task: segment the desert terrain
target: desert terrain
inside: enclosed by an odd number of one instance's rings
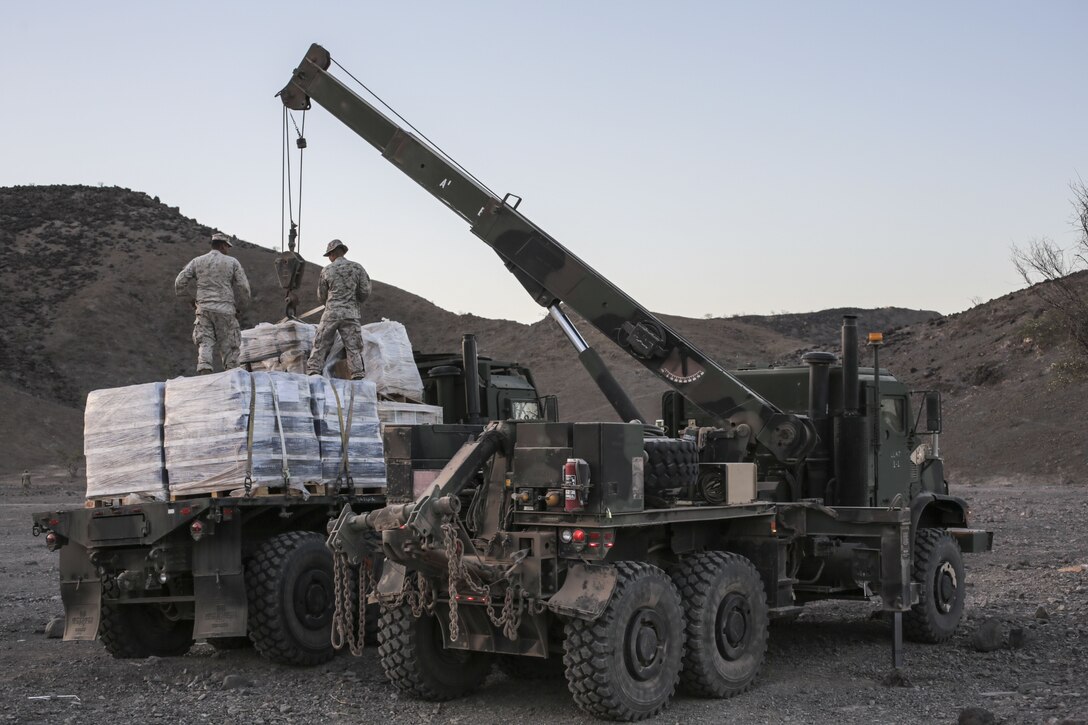
[[[31,512],[81,505],[84,485],[80,468],[83,402],[88,391],[193,373],[190,309],[173,298],[172,279],[212,230],[145,193],[116,188],[58,186],[0,188],[0,287],[6,308],[0,327],[0,552],[0,717],[13,722],[72,723],[237,721],[242,722],[584,722],[561,681],[525,682],[494,673],[480,693],[441,705],[405,700],[384,680],[374,649],[309,670],[267,664],[250,650],[219,652],[200,642],[183,658],[113,661],[99,643],[66,643],[45,636],[45,623],[62,612],[57,583],[57,556],[29,534]],[[904,679],[890,677],[890,626],[865,605],[824,604],[807,609],[797,621],[773,625],[766,664],[752,691],[724,703],[679,696],[658,722],[955,722],[966,708],[983,708],[1002,722],[1088,722],[1088,439],[1088,382],[1063,378],[1056,364],[1073,353],[1031,289],[1017,291],[951,316],[927,311],[922,289],[917,309],[837,310],[791,315],[702,319],[667,317],[667,321],[728,368],[767,363],[793,366],[808,349],[836,350],[841,314],[857,313],[861,329],[886,333],[880,363],[915,388],[940,390],[945,401],[942,449],[952,490],[972,503],[973,525],[994,530],[994,552],[966,556],[969,585],[965,623],[951,643],[934,646],[908,644]],[[364,322],[388,317],[405,323],[417,349],[427,353],[458,348],[462,331],[478,335],[482,353],[530,365],[542,393],[557,394],[565,420],[611,419],[610,411],[550,319],[529,325],[452,313],[378,280]],[[235,250],[258,294],[245,322],[276,321],[282,314],[270,250],[242,242]],[[651,421],[664,385],[586,325],[583,330]],[[1005,638],[1012,629],[1022,632],[1021,646],[978,652],[971,637],[990,619]],[[20,491],[19,474],[26,467],[33,474],[30,494]],[[301,309],[317,305],[307,284]]]

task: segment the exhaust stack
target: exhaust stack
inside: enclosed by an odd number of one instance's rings
[[[478,353],[476,338],[471,334],[464,334],[462,340],[462,359],[464,374],[467,420],[468,424],[478,424],[482,422],[480,414],[480,387]]]
[[[856,315],[844,315],[841,338],[842,342],[842,412],[835,425],[835,484],[832,504],[842,506],[870,506],[868,488],[868,430],[865,419],[859,411],[858,341]]]

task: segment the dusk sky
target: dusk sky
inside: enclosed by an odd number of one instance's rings
[[[492,189],[523,196],[521,211],[637,300],[654,311],[691,316],[801,312],[841,306],[898,306],[954,312],[1024,286],[1009,260],[1011,246],[1045,235],[1066,247],[1074,242],[1068,183],[1088,176],[1087,2],[654,2],[307,2],[104,2],[5,3],[0,41],[9,58],[0,149],[0,185],[99,184],[144,191],[209,226],[278,250],[281,238],[281,104],[275,97],[312,42],[321,42],[335,58]],[[466,225],[324,110],[307,113],[302,254],[318,262],[327,240],[341,237],[372,276],[456,311],[530,322],[545,315]]]

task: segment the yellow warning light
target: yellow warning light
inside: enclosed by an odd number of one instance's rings
[[[879,332],[869,332],[868,335],[868,344],[879,344],[883,342],[883,334]]]

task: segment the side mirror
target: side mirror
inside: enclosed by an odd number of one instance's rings
[[[941,399],[940,393],[936,391],[925,392],[924,401],[926,422],[925,433],[940,433],[942,428]]]
[[[548,422],[559,422],[559,410],[558,397],[554,395],[548,395],[540,398],[539,400],[544,420]]]

